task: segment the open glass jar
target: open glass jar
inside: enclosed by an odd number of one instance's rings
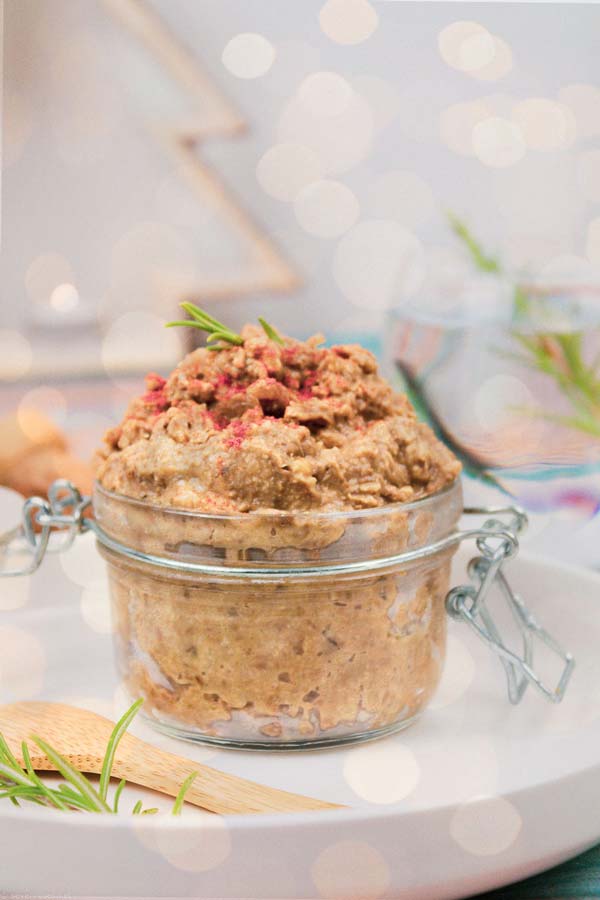
[[[91,501],[66,482],[57,482],[46,501],[34,497],[25,502],[22,526],[5,537],[5,543],[21,542],[33,554],[29,564],[1,574],[12,575],[34,571],[54,538],[59,538],[58,550],[70,544],[79,532],[92,529],[108,566],[118,668],[131,698],[144,697],[143,713],[155,727],[178,737],[240,748],[301,749],[368,740],[405,727],[424,709],[440,678],[445,655],[446,611],[466,622],[498,654],[505,669],[511,702],[518,702],[529,683],[555,703],[563,696],[574,662],[534,620],[501,571],[503,563],[518,550],[517,533],[525,519],[517,509],[469,511],[494,516],[475,530],[457,531],[457,521],[463,513],[461,484],[457,481],[446,489],[416,502],[364,510],[323,513],[256,512],[230,516],[216,516],[155,506],[95,487],[93,520],[84,516]],[[522,654],[505,646],[485,604],[490,584],[498,584],[510,608],[523,641]],[[532,669],[532,639],[539,638],[565,662],[556,688],[546,688]],[[480,554],[470,567],[473,585],[449,589],[451,557],[464,538],[476,539]]]

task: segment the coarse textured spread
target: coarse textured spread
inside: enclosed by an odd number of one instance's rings
[[[281,346],[257,328],[248,325],[242,330],[243,344],[214,351],[202,348],[190,353],[166,380],[154,374],[147,377],[147,393],[132,402],[121,424],[107,433],[97,466],[98,482],[109,491],[163,506],[225,514],[270,509],[294,511],[365,508],[410,501],[436,492],[455,479],[461,465],[425,424],[419,422],[406,396],[395,393],[378,372],[374,356],[357,344],[324,348],[318,335],[303,343],[287,338]]]

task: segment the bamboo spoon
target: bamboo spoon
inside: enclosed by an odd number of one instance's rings
[[[118,745],[113,767],[113,776],[175,797],[183,781],[193,770],[199,773],[185,797],[187,801],[210,811],[223,814],[246,813],[293,812],[341,808],[334,804],[258,784],[159,749],[126,732]],[[41,702],[22,702],[0,707],[0,729],[18,760],[22,763],[21,742],[27,741],[34,770],[50,771],[54,768],[37,746],[30,741],[31,734],[38,734],[81,772],[99,774],[113,724],[107,719],[93,712],[61,704]]]

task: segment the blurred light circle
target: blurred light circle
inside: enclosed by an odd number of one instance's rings
[[[112,249],[110,263],[110,289],[104,300],[105,308],[104,313],[109,319],[127,309],[139,307],[152,308],[161,312],[167,309],[175,309],[174,296],[191,292],[201,274],[200,253],[208,243],[212,254],[213,246],[207,234],[200,246],[192,244],[192,233],[158,221],[144,221],[136,224],[121,236]]]
[[[410,799],[412,803],[420,807],[447,803],[455,806],[457,801],[463,803],[476,795],[489,794],[497,791],[498,785],[499,762],[493,741],[489,738],[472,735],[469,740],[469,751],[470,765],[464,765],[464,746],[461,739],[449,734],[444,741],[443,764],[440,766],[440,756],[431,745],[422,747],[419,756],[421,767],[421,779]],[[458,710],[454,710],[454,721],[458,725],[461,721]],[[468,708],[465,715],[469,715]]]
[[[177,817],[162,817],[154,835],[154,849],[170,863],[174,868],[189,872],[206,872],[221,865],[231,853],[231,838],[226,819],[200,810],[186,810],[186,814],[193,823],[193,827],[182,829]]]
[[[457,844],[470,853],[477,856],[490,856],[502,853],[515,842],[522,828],[522,819],[514,805],[504,798],[498,797],[478,797],[459,807],[453,815],[450,824],[450,834]]]
[[[368,188],[367,211],[372,218],[394,220],[409,228],[418,228],[431,217],[435,209],[435,202],[431,188],[421,177],[414,173],[406,171],[391,171],[379,176]]]
[[[319,22],[322,30],[334,42],[345,45],[352,45],[360,43],[369,38],[377,28],[379,20],[377,13],[372,5],[366,0],[327,0],[319,13]]]
[[[46,428],[41,424],[39,419],[30,415],[32,409],[51,419],[53,423],[59,426],[63,426],[67,417],[67,402],[63,393],[55,388],[42,386],[29,391],[21,398],[17,411],[17,420],[22,431],[30,440],[37,442],[41,440],[46,432]],[[43,434],[39,431],[43,427]]]
[[[72,283],[63,283],[58,285],[52,292],[50,296],[50,306],[58,312],[63,313],[71,311],[77,307],[79,303],[79,294],[77,289]]]
[[[336,116],[341,114],[352,100],[353,90],[349,83],[339,74],[330,71],[314,72],[303,80],[298,89],[298,98],[308,111],[317,116]]]
[[[345,185],[337,181],[329,180],[320,180],[308,185],[297,196],[294,202],[294,211],[298,222],[305,231],[316,236],[326,238],[336,237],[342,234],[355,224],[359,214],[359,204],[353,192]]]
[[[559,90],[558,97],[559,101],[571,109],[576,119],[578,136],[582,138],[594,137],[600,133],[600,87],[591,84],[580,83],[565,86]]]
[[[75,280],[74,273],[70,264],[65,258],[55,253],[44,253],[35,258],[27,268],[25,276],[25,287],[32,301],[41,304],[52,303],[53,293],[58,286],[67,285],[71,286]]]
[[[525,155],[526,147],[522,132],[517,124],[501,117],[491,116],[477,123],[473,129],[473,148],[478,159],[486,166],[501,168],[515,164]]]
[[[475,126],[490,117],[490,110],[484,101],[473,101],[454,104],[442,111],[440,118],[440,135],[444,144],[454,152],[464,156],[473,156],[475,151],[473,145],[473,134]]]
[[[457,21],[443,28],[438,37],[438,48],[443,60],[450,66],[461,71],[468,72],[480,68],[492,62],[496,52],[493,37],[481,24],[471,21]]]
[[[271,69],[261,85],[264,89],[277,96],[287,99],[296,91],[298,85],[305,77],[319,69],[320,65],[320,53],[315,47],[302,40],[291,39],[277,42],[276,58]]]
[[[78,536],[76,543],[66,551],[59,554],[58,558],[62,569],[66,577],[78,586],[85,588],[91,585],[99,583],[106,576],[106,566],[97,549],[95,537],[89,532]]]
[[[573,136],[573,128],[569,129],[569,122],[567,115],[569,111],[559,104],[546,98],[529,98],[516,104],[512,112],[513,119],[520,129],[526,144],[532,149],[539,150],[555,150],[565,146],[569,143],[569,138]]]
[[[26,606],[29,600],[31,579],[22,576],[2,577],[2,590],[0,593],[0,612],[15,610]],[[10,560],[7,560],[7,565],[10,565]],[[23,501],[21,497],[21,506]],[[1,670],[1,661],[0,663],[0,672]]]
[[[353,78],[351,82],[353,89],[365,99],[369,105],[373,118],[374,127],[377,132],[381,131],[389,125],[395,119],[398,114],[400,106],[399,98],[395,87],[389,82],[376,76],[363,75]]]
[[[380,851],[364,841],[352,840],[343,840],[330,845],[320,852],[311,867],[311,875],[320,897],[335,900],[343,898],[357,898],[374,900],[384,895],[390,885],[391,877],[389,866]]]
[[[100,579],[92,581],[83,589],[80,601],[80,607],[82,618],[91,629],[100,634],[110,634],[114,631],[111,615],[108,580],[106,576]]]
[[[474,78],[485,81],[494,81],[499,80],[507,75],[513,69],[513,56],[510,46],[502,39],[494,35],[493,37],[494,47],[494,54],[492,60],[484,66],[470,71],[469,74]]]
[[[319,157],[313,149],[298,143],[280,143],[270,148],[259,160],[256,171],[257,179],[263,190],[271,196],[284,201],[293,201],[301,190],[309,184],[322,178],[323,168]]]
[[[526,384],[516,377],[509,375],[496,375],[483,382],[476,392],[474,400],[475,413],[480,426],[487,432],[495,432],[517,422],[524,422],[536,406],[535,398]]]
[[[29,341],[17,331],[9,329],[0,329],[0,378],[9,381],[16,380],[24,376],[30,371],[33,359],[33,354]]]
[[[343,768],[344,778],[356,795],[371,803],[378,804],[389,804],[396,803],[410,795],[418,784],[420,776],[420,768],[413,752],[407,747],[397,741],[376,743],[348,751],[345,756]]]
[[[465,72],[470,72],[481,68],[491,63],[495,57],[496,49],[496,45],[493,36],[485,30],[468,36],[467,36],[458,47],[458,55],[460,63],[460,69]]]
[[[256,33],[240,33],[229,40],[222,53],[222,63],[236,77],[244,79],[253,79],[264,75],[271,67],[275,59],[275,48],[263,35]]]
[[[600,150],[592,149],[581,153],[578,160],[578,175],[581,186],[586,191],[588,202],[600,202]]]
[[[424,275],[424,251],[422,245],[413,234],[396,222],[383,220],[367,220],[356,225],[342,237],[336,249],[333,262],[333,275],[338,286],[347,299],[360,308],[379,310],[387,308],[400,298],[414,293],[422,282]]]
[[[278,127],[278,140],[284,143],[300,144],[311,149],[318,157],[324,174],[339,174],[350,170],[367,156],[371,148],[374,135],[373,117],[368,103],[362,96],[353,91],[350,101],[338,115],[322,116],[314,114],[302,103],[297,95],[290,100],[283,110]]]
[[[46,666],[46,654],[40,641],[33,633],[11,625],[0,625],[0,691],[4,701],[25,700],[34,699],[43,688]]]
[[[589,223],[587,228],[586,245],[586,254],[591,263],[600,265],[600,218],[594,218]]]
[[[104,368],[108,375],[117,375],[124,371],[144,371],[150,367],[158,369],[167,369],[172,367],[180,356],[181,346],[176,329],[165,328],[165,320],[151,313],[143,311],[132,311],[121,316],[111,324],[102,342],[101,356]]]

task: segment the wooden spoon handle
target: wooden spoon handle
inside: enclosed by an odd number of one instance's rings
[[[186,800],[209,811],[222,814],[285,812],[293,812],[342,808],[338,805],[262,785],[206,766],[153,747],[128,735],[122,744],[113,771],[116,776],[174,797],[189,774],[195,770],[199,773],[186,795]]]

